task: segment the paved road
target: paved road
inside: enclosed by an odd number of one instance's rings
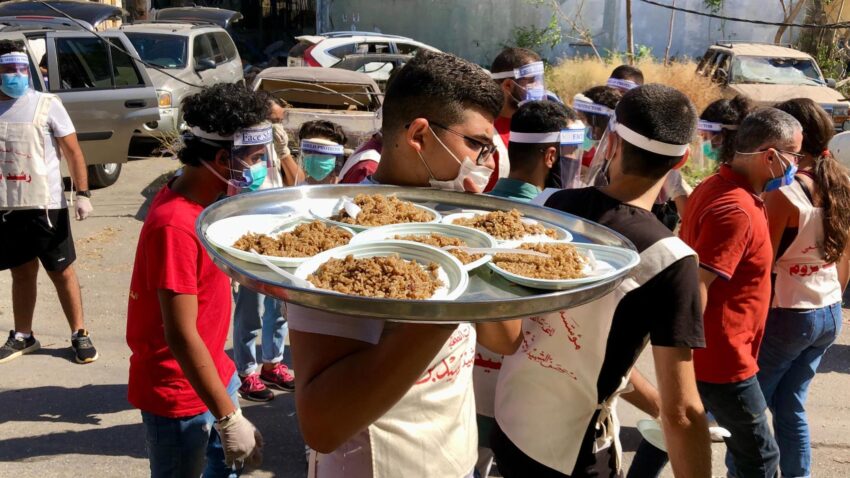
[[[146,205],[167,174],[176,169],[178,164],[166,158],[128,162],[116,186],[93,193],[94,217],[73,225],[79,257],[77,267],[82,285],[86,320],[102,358],[94,364],[82,366],[71,363],[69,331],[48,278],[43,273],[38,280],[41,294],[36,310],[35,331],[43,347],[40,352],[0,366],[0,475],[38,478],[90,476],[146,476],[148,470],[140,414],[125,401],[129,352],[124,340],[127,292],[137,238]],[[810,405],[817,475],[824,477],[850,477],[850,440],[846,433],[850,420],[847,397],[850,393],[850,333],[845,332],[839,343],[829,351],[814,384]],[[292,395],[280,394],[269,404],[245,404],[245,413],[261,430],[267,442],[264,466],[249,476],[302,477],[306,475],[302,440],[298,433]],[[9,273],[0,273],[0,329],[12,328]],[[641,416],[628,406],[622,406],[627,464],[638,440],[633,424]],[[714,445],[714,474],[721,477],[723,445]],[[652,365],[644,355],[639,366],[651,377]]]

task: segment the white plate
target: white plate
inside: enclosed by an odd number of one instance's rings
[[[364,226],[345,223],[329,219],[338,213],[338,205],[335,200],[334,202],[324,202],[320,204],[314,205],[309,209],[309,213],[315,217],[331,224],[352,229],[357,232],[384,226]],[[431,214],[435,218],[427,223],[439,223],[443,217],[435,210],[418,204],[414,204],[415,207]],[[412,223],[415,224],[423,224],[421,223]]]
[[[466,290],[469,280],[468,274],[457,259],[446,252],[424,244],[406,241],[387,241],[376,243],[351,244],[326,251],[311,258],[301,264],[294,272],[295,276],[305,280],[323,264],[332,258],[342,259],[351,254],[356,258],[365,258],[397,254],[403,259],[408,261],[415,260],[420,264],[436,263],[439,267],[437,273],[444,285],[436,290],[432,297],[425,300],[455,300]]]
[[[554,290],[563,290],[611,278],[621,273],[625,270],[636,266],[640,262],[640,257],[637,252],[627,249],[617,247],[582,243],[573,243],[580,252],[585,254],[591,250],[595,258],[602,268],[591,276],[574,279],[538,279],[517,275],[501,268],[491,261],[488,265],[492,270],[506,279],[517,284],[537,289]]]
[[[314,219],[299,215],[277,215],[265,214],[263,215],[245,215],[228,217],[211,224],[206,231],[206,236],[211,243],[228,254],[245,261],[257,264],[262,264],[251,252],[239,250],[232,245],[245,234],[250,233],[264,234],[272,236],[291,231],[300,224],[313,221]],[[282,267],[296,267],[309,257],[280,257],[263,255],[269,262]],[[341,227],[353,236],[354,232],[349,228]]]
[[[528,224],[538,224],[546,228],[555,230],[557,237],[554,239],[544,234],[540,235],[529,235],[517,240],[506,240],[496,239],[501,247],[514,248],[523,243],[528,242],[569,242],[573,240],[573,236],[566,230],[557,226],[545,222],[523,217],[522,221]],[[453,224],[456,219],[470,219],[477,215],[486,215],[490,211],[476,210],[464,210],[463,212],[447,215],[443,217],[442,222],[445,224]]]
[[[396,235],[424,235],[435,233],[460,239],[466,242],[469,247],[482,248],[492,248],[497,246],[497,241],[487,233],[471,228],[449,224],[419,223],[406,223],[372,228],[359,233],[351,240],[350,244],[373,243],[388,239],[393,241]],[[485,264],[491,260],[492,255],[485,255],[479,259],[463,266],[465,270],[470,271]]]
[[[652,445],[660,450],[667,452],[667,449],[663,432],[660,424],[657,420],[651,419],[642,419],[637,422],[636,426],[643,438]]]

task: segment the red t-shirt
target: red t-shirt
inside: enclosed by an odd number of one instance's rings
[[[704,319],[706,348],[694,351],[694,361],[697,380],[712,383],[732,383],[747,379],[758,373],[757,359],[770,303],[771,287],[770,274],[773,255],[764,203],[752,190],[745,178],[732,171],[728,165],[722,165],[719,173],[710,177],[697,187],[690,197],[681,228],[681,238],[698,253],[701,267],[716,273],[719,277],[710,285]]]
[[[174,192],[166,185],[157,193],[141,231],[137,248],[129,295],[126,339],[131,350],[128,391],[128,399],[137,408],[156,415],[175,418],[196,415],[206,411],[207,407],[198,396],[169,349],[165,339],[163,323],[157,291],[161,289],[197,296],[198,306],[197,329],[213,360],[223,385],[227,386],[235,371],[234,364],[224,351],[230,325],[231,301],[229,278],[215,266],[195,235],[195,222],[203,207]]]
[[[494,121],[494,126],[504,145],[507,147],[509,143],[511,118],[500,116]],[[488,192],[492,190],[499,178],[499,152],[497,151],[492,155],[495,163],[495,168],[485,189],[484,192]]]
[[[378,167],[379,163],[373,160],[362,159],[348,170],[344,176],[339,181],[339,183],[346,184],[359,184],[366,178],[374,174]],[[380,134],[374,134],[370,139],[358,147],[352,155],[353,157],[367,150],[375,150],[379,155],[382,151],[383,142]]]

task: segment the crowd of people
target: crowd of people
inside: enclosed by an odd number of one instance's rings
[[[841,295],[850,277],[850,178],[826,148],[834,132],[830,116],[810,99],[790,99],[774,107],[755,108],[745,97],[717,100],[700,113],[683,93],[665,85],[645,83],[641,70],[625,65],[614,70],[608,82],[578,93],[569,106],[545,88],[543,61],[529,49],[507,48],[496,57],[489,72],[454,55],[421,51],[390,79],[382,106],[382,129],[348,156],[346,133],[331,121],[313,121],[300,126],[294,155],[281,122],[286,105],[271,95],[232,84],[218,84],[186,99],[182,109],[188,129],[178,156],[184,167],[155,196],[139,237],[129,294],[126,340],[131,350],[128,399],[143,415],[152,477],[233,476],[261,462],[264,444],[260,431],[242,415],[238,400],[272,401],[272,388],[294,393],[311,477],[487,477],[494,462],[503,477],[623,476],[617,405],[621,397],[658,421],[664,444],[642,442],[628,471],[630,477],[657,477],[669,462],[675,476],[711,477],[710,422],[726,430],[727,474],[738,477],[812,476],[811,445],[804,403],[822,355],[841,333]],[[505,321],[434,325],[345,316],[281,302],[233,282],[213,264],[194,232],[200,212],[222,197],[263,189],[334,183],[382,184],[490,195],[549,207],[604,225],[632,241],[642,262],[614,292],[579,307]],[[44,197],[0,183],[0,269],[12,269],[15,328],[0,353],[0,363],[37,349],[31,326],[39,259],[60,291],[81,363],[97,359],[83,320],[72,268],[74,256],[65,201],[52,170],[41,172],[4,148],[0,154],[25,166],[45,186]],[[57,146],[72,167],[78,220],[91,212],[79,150],[62,104],[49,95],[15,88],[14,77],[27,76],[20,44],[0,44],[0,124],[21,131],[13,146],[58,164]],[[717,171],[692,189],[679,171],[694,154],[711,161]],[[658,386],[643,377],[634,364],[649,343]],[[440,379],[420,380],[439,365],[452,368]],[[233,361],[224,353],[233,315]],[[287,334],[291,343],[292,369],[283,362]]]

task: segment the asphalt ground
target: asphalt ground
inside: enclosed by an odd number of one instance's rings
[[[0,366],[0,476],[43,478],[91,476],[114,477],[139,477],[149,475],[141,415],[126,400],[129,351],[125,341],[126,303],[137,238],[149,202],[164,181],[179,165],[171,159],[156,158],[128,162],[115,186],[93,192],[94,215],[85,221],[72,223],[78,257],[76,265],[82,288],[86,322],[101,358],[91,365],[74,364],[70,348],[70,332],[50,281],[42,271],[39,277],[39,295],[33,329],[43,348],[39,351]],[[812,433],[815,474],[821,477],[850,477],[850,400],[850,333],[845,328],[839,340],[825,356],[810,392],[808,409]],[[278,392],[274,401],[262,405],[243,401],[244,413],[261,430],[266,442],[263,465],[244,476],[269,477],[306,477],[305,456],[291,394]],[[634,424],[644,416],[626,404],[619,405],[626,466],[630,461],[640,437]],[[0,329],[12,329],[10,273],[3,271],[0,275]],[[713,445],[713,475],[724,476],[723,444]],[[637,367],[652,379],[654,375],[649,353],[643,354]],[[668,467],[663,476],[673,476]]]

